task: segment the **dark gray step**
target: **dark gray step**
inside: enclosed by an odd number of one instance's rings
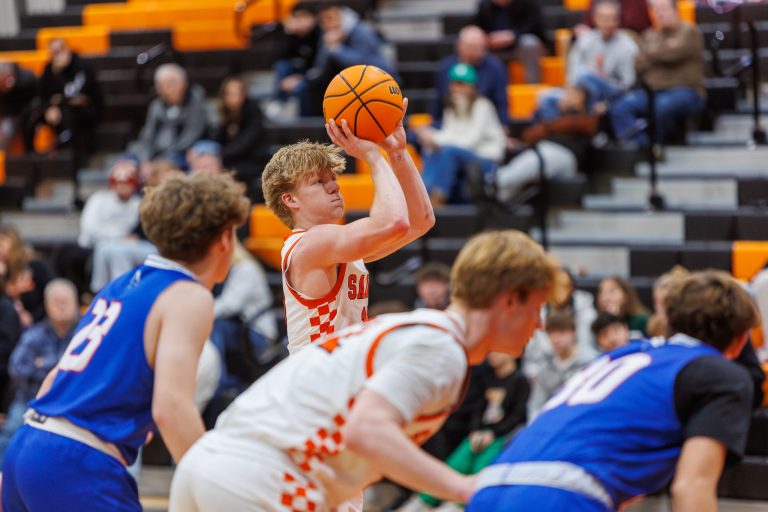
[[[47,27],[72,26],[77,26],[82,25],[82,16],[83,6],[79,5],[67,5],[62,12],[46,14],[22,15],[20,18],[20,24],[22,29],[35,29]]]
[[[726,467],[719,484],[718,493],[720,497],[750,500],[768,500],[768,488],[765,484],[768,479],[768,458],[759,456],[747,456],[738,464]]]
[[[170,30],[138,30],[136,31],[114,31],[110,33],[110,43],[112,47],[127,46],[153,46],[163,42],[171,44],[172,39]]]
[[[630,275],[654,278],[668,271],[676,265],[680,265],[690,270],[702,270],[711,268],[723,270],[728,272],[732,272],[732,242],[688,242],[681,246],[646,245],[646,246],[634,245],[630,247]]]
[[[36,49],[36,37],[37,29],[26,29],[20,31],[19,34],[12,37],[4,37],[0,38],[0,51],[13,51],[32,50]]]

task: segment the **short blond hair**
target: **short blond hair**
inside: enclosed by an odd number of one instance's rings
[[[191,264],[203,259],[224,230],[241,225],[245,220],[250,209],[250,202],[244,195],[244,186],[236,181],[230,174],[215,175],[182,175],[173,175],[158,186],[145,188],[145,196],[140,206],[140,218],[141,224],[148,238],[158,249],[161,256]]]
[[[262,175],[262,188],[267,207],[289,228],[294,228],[294,222],[290,209],[283,203],[281,196],[285,193],[293,191],[306,174],[328,171],[338,174],[344,171],[346,163],[339,147],[333,145],[301,141],[301,142],[283,147],[274,154],[266,166]]]
[[[542,247],[525,234],[516,230],[488,231],[477,235],[467,242],[458,255],[451,272],[452,290],[452,299],[460,301],[470,308],[483,309],[491,306],[492,302],[501,294],[509,291],[519,293],[522,300],[526,300],[529,292],[541,290],[551,293],[553,289],[558,266],[554,258],[545,252]]]

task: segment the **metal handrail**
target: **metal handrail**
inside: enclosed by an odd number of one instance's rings
[[[242,39],[246,39],[251,35],[245,32],[242,26],[242,19],[246,11],[247,11],[262,0],[239,0],[233,5],[234,17],[234,31],[237,36]],[[273,0],[274,19],[275,23],[279,23],[282,15],[282,5],[280,0]]]
[[[145,68],[160,57],[169,53],[172,55],[174,61],[177,61],[177,54],[173,46],[165,42],[161,42],[146,50],[139,53],[136,57],[136,73],[135,80],[137,89],[141,89],[141,83],[142,73]]]

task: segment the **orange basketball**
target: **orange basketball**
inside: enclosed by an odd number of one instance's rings
[[[377,67],[368,65],[357,65],[345,69],[332,80],[326,90],[323,103],[324,116],[326,120],[334,119],[339,126],[342,119],[346,120],[350,128],[357,137],[370,140],[379,143],[394,132],[403,114],[403,100],[400,88],[392,76]]]

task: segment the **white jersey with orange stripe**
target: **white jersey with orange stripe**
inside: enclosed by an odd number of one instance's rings
[[[281,253],[282,278],[289,353],[293,354],[299,349],[326,335],[331,334],[347,326],[366,321],[369,289],[369,274],[362,260],[339,264],[337,278],[333,287],[324,297],[318,298],[305,297],[288,282],[287,274],[293,255],[293,251],[307,230],[294,230],[293,234],[286,239]]]
[[[289,358],[252,385],[219,417],[215,429],[205,435],[200,443],[210,451],[227,456],[243,458],[272,468],[283,458],[283,472],[313,481],[313,473],[324,467],[332,467],[339,479],[356,490],[346,498],[353,497],[382,476],[368,461],[346,448],[343,431],[356,397],[365,388],[374,391],[394,406],[404,417],[403,431],[420,445],[435,433],[462,398],[465,389],[468,364],[466,352],[461,342],[465,336],[465,327],[461,319],[453,313],[422,309],[410,313],[383,315],[369,322],[352,326],[307,347]],[[259,482],[248,482],[248,486],[258,486]]]

